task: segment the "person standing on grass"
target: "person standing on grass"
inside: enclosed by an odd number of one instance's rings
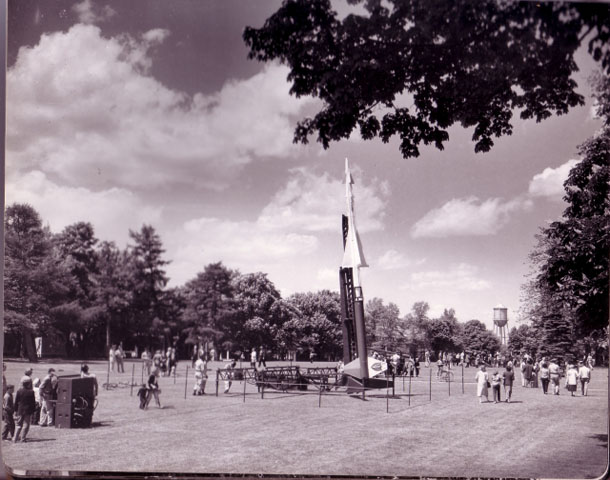
[[[34,392],[32,386],[32,379],[26,376],[21,379],[22,386],[17,392],[15,397],[14,408],[18,416],[15,433],[13,439],[13,443],[26,442],[27,436],[30,426],[32,414],[34,413],[35,407],[35,401]]]
[[[146,410],[153,396],[158,407],[158,408],[162,408],[160,402],[159,395],[160,391],[157,380],[160,372],[156,367],[149,377],[146,386],[147,392],[147,396],[146,401],[145,408]]]
[[[256,367],[257,357],[257,353],[255,348],[252,348],[252,350],[250,354],[250,364],[251,368],[255,368]]]
[[[261,346],[259,351],[258,358],[258,366],[260,367],[262,364],[266,369],[266,351],[264,347],[262,346]]]
[[[108,353],[109,357],[110,371],[114,372],[115,365],[116,359],[116,345],[113,344],[110,348]]]
[[[524,364],[522,368],[522,372],[523,380],[522,382],[523,386],[527,388],[531,387],[532,383],[533,367],[531,359],[527,359]]]
[[[124,365],[123,360],[125,356],[125,354],[122,346],[122,342],[121,342],[115,351],[115,357],[117,368],[117,372],[120,373],[124,373]]]
[[[207,380],[207,362],[203,360],[200,356],[195,363],[195,383],[193,393],[193,395],[205,395],[205,387]]]
[[[424,360],[426,368],[429,368],[430,366],[430,354],[428,350],[426,350],[424,354]]]
[[[560,368],[558,364],[556,359],[553,359],[549,365],[549,371],[551,384],[553,387],[554,395],[559,395],[560,387]]]
[[[565,385],[567,389],[571,394],[572,398],[577,390],[578,378],[578,372],[574,364],[569,364],[568,369],[566,373],[566,378]]]
[[[539,374],[540,376],[540,381],[542,385],[543,393],[544,394],[546,395],[548,391],[548,388],[550,380],[550,373],[549,366],[546,362],[546,361],[541,363]]]
[[[14,400],[13,395],[14,389],[14,385],[6,385],[6,392],[3,398],[3,407],[2,414],[4,425],[2,432],[2,440],[12,440],[15,431],[14,410]]]
[[[493,392],[494,403],[502,402],[501,401],[500,392],[500,388],[502,381],[502,377],[496,369],[492,375],[492,379],[491,383]]]
[[[505,402],[510,403],[515,376],[512,365],[507,365],[506,369],[502,376],[503,378],[503,382],[505,397]]]
[[[588,390],[588,386],[591,376],[591,370],[581,361],[579,364],[578,375],[580,379],[581,385],[581,393],[583,396],[587,396]]]
[[[439,377],[441,376],[443,369],[443,361],[440,355],[439,354],[439,358],[437,362],[437,371],[436,376]]]
[[[54,425],[54,409],[56,394],[57,382],[57,378],[55,375],[55,371],[53,368],[49,368],[47,377],[45,376],[40,386],[40,394],[42,402],[40,421],[39,426],[50,426]],[[32,397],[34,397],[34,393],[32,388]],[[30,388],[32,386],[30,378]],[[35,412],[33,409],[31,413]]]
[[[236,360],[233,359],[229,364],[227,364],[225,368],[226,372],[225,388],[224,392],[225,394],[229,392],[230,388],[232,385],[232,381],[234,373],[234,369],[236,365]],[[260,365],[260,358],[259,360],[259,367]]]
[[[81,367],[81,372],[80,374],[81,378],[93,378],[94,380],[94,396],[97,397],[98,393],[98,383],[96,375],[94,373],[90,373],[88,364],[82,364]]]
[[[488,374],[486,371],[485,365],[481,365],[480,368],[475,377],[475,381],[477,382],[477,395],[479,399],[479,403],[483,403],[483,396],[485,397],[487,402],[489,402],[488,393]]]

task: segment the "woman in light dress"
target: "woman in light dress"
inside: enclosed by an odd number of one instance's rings
[[[488,393],[488,374],[486,371],[485,365],[481,365],[480,368],[475,377],[475,381],[477,382],[477,395],[479,399],[479,403],[483,403],[483,397],[485,397],[486,401],[489,402]]]

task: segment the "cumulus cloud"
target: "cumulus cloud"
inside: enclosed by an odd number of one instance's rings
[[[116,15],[116,11],[108,5],[102,7],[94,3],[90,0],[84,0],[81,2],[76,4],[72,7],[72,11],[77,15],[79,22],[86,24],[91,24],[104,22]]]
[[[237,221],[214,218],[199,218],[185,222],[182,229],[168,234],[168,249],[174,252],[172,264],[167,268],[172,280],[179,283],[195,276],[205,264],[218,261],[239,268],[244,271],[267,271],[272,266],[282,265],[289,258],[311,255],[318,246],[318,240],[315,236],[284,231],[272,231],[261,229],[257,222]]]
[[[288,228],[314,232],[337,230],[340,226],[341,213],[346,213],[345,186],[342,179],[333,178],[327,173],[317,175],[305,169],[292,169],[290,179],[263,210],[259,218],[259,224],[266,229]],[[363,232],[383,229],[384,210],[390,193],[387,184],[374,179],[368,184],[364,184],[356,177],[356,184],[353,189],[357,228]]]
[[[464,263],[452,266],[445,270],[435,270],[415,272],[411,274],[409,283],[402,286],[402,289],[412,290],[447,289],[469,291],[478,291],[490,289],[492,286],[490,282],[478,277],[478,268],[474,266]]]
[[[53,232],[59,232],[66,226],[79,221],[90,221],[101,240],[112,240],[124,246],[127,242],[129,229],[136,229],[144,223],[153,224],[158,223],[162,213],[161,209],[148,206],[132,193],[123,189],[115,188],[99,191],[92,191],[83,187],[69,187],[57,185],[42,172],[33,171],[14,179],[9,179],[6,184],[6,205],[14,203],[28,203],[37,210]],[[103,237],[98,233],[103,231]]]
[[[271,65],[250,79],[229,82],[213,95],[196,94],[192,96],[167,88],[148,74],[153,60],[150,49],[164,40],[169,32],[160,29],[149,31],[137,38],[124,35],[105,39],[97,26],[78,24],[66,31],[44,34],[37,46],[21,48],[15,64],[7,73],[7,168],[16,171],[39,170],[70,185],[91,187],[92,176],[103,166],[109,183],[120,187],[153,189],[163,186],[180,184],[218,189],[225,188],[243,166],[256,158],[290,158],[300,147],[292,145],[293,119],[312,100],[307,98],[296,99],[290,96],[286,67]]]
[[[547,167],[540,173],[535,175],[530,182],[528,191],[531,196],[538,197],[544,197],[556,200],[561,201],[565,192],[563,186],[568,177],[570,171],[580,160],[572,159],[556,168]]]
[[[504,202],[498,198],[493,198],[482,201],[475,196],[471,196],[466,198],[452,199],[441,207],[430,211],[414,224],[411,230],[411,237],[416,238],[442,238],[454,236],[469,236],[474,235],[479,236],[495,234],[508,223],[512,214],[521,211],[529,210],[532,206],[532,201],[520,197]]]
[[[376,267],[382,270],[391,270],[400,269],[412,265],[412,262],[403,254],[393,249],[390,249],[377,259],[375,266]]]

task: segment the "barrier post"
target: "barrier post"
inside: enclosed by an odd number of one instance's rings
[[[411,401],[411,382],[412,377],[410,375],[409,380],[408,397],[408,404],[410,407]]]
[[[392,397],[396,396],[395,395],[395,375],[393,372],[392,377],[393,382],[392,389]]]
[[[389,377],[386,376],[386,413],[389,413]]]
[[[319,389],[319,408],[321,408],[322,389],[323,385],[321,385]]]
[[[134,377],[135,375],[135,363],[132,363],[132,372],[131,385],[130,396],[133,396]]]
[[[432,368],[430,368],[429,371],[429,399],[431,402],[431,393],[432,375]]]
[[[109,389],[109,385],[110,369],[110,361],[108,362],[107,377],[106,387],[107,391]]]
[[[451,378],[450,373],[451,375],[451,370],[449,369],[447,374],[448,392],[448,396],[450,396],[451,392],[450,386],[451,382]]]
[[[176,376],[177,370],[176,365],[174,365],[173,370],[174,384],[176,384]]]
[[[464,395],[464,366],[462,361],[462,376],[461,380],[462,388],[462,392]]]
[[[244,383],[243,392],[243,403],[245,403],[246,395],[246,383],[247,383],[245,379],[245,377],[243,383]]]
[[[187,364],[186,368],[185,377],[185,390],[184,397],[186,401],[187,394],[188,378],[188,372],[189,368]],[[175,380],[175,376],[174,374],[174,378]]]
[[[402,373],[402,390],[404,393],[405,389],[405,376],[403,371]]]
[[[265,387],[264,382],[261,386],[261,399],[264,399],[264,385]]]
[[[217,369],[216,376],[216,386],[215,384],[216,392],[216,396],[218,396],[219,378],[219,369]]]

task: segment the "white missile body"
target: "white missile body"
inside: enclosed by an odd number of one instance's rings
[[[348,229],[343,259],[341,266],[344,268],[353,268],[353,280],[355,288],[360,286],[360,281],[359,268],[364,267],[368,267],[363,253],[360,239],[355,225],[354,202],[352,190],[353,180],[350,172],[348,159],[346,157],[345,162],[345,178],[346,190]]]

